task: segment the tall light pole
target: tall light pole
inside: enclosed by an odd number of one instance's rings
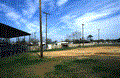
[[[84,24],[82,24],[82,35],[83,45],[84,47],[84,27],[83,29]]]
[[[48,14],[51,15],[48,13],[44,12],[42,13],[46,14],[46,51],[47,49],[47,16]]]
[[[98,29],[98,44],[99,46],[99,41],[100,37],[99,39],[99,33],[100,29]]]
[[[39,4],[40,16],[40,45],[41,51],[40,49],[41,55],[42,58],[43,56],[43,51],[42,38],[42,21],[41,8],[41,0],[39,0]]]

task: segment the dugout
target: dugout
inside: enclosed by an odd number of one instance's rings
[[[2,23],[0,23],[0,37],[1,39],[5,38],[3,39],[8,39],[9,40],[11,38],[18,38],[19,40],[19,37],[24,36],[25,39],[25,36],[29,36],[29,40],[30,39],[30,35],[32,34],[26,32],[12,27],[8,25],[6,25]],[[18,53],[26,52],[28,47],[29,46],[17,44],[15,45],[9,44],[8,42],[6,43],[0,43],[0,57],[10,56]]]

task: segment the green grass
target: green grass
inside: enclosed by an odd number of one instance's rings
[[[27,73],[22,70],[32,65],[37,65],[37,64],[41,65],[46,62],[48,62],[52,60],[53,60],[55,59],[47,58],[45,57],[41,59],[37,56],[30,56],[26,53],[21,53],[23,54],[13,55],[15,56],[1,58],[1,61],[0,62],[2,70],[1,71],[1,77],[3,78],[7,77],[5,78],[12,78],[13,76],[16,77],[25,77],[23,76]]]
[[[67,58],[49,58],[45,57],[41,59],[37,56],[31,56],[27,54],[29,53],[23,53],[21,54],[15,55],[11,57],[9,57],[1,58],[1,60],[0,62],[2,70],[1,71],[1,77],[4,78],[20,77],[24,77],[26,76],[26,72],[22,70],[29,68],[27,67],[31,66],[38,65],[41,65],[45,63],[53,61],[55,62],[59,62],[61,59],[62,63],[60,64],[58,64],[54,66],[54,68],[55,70],[51,72],[48,72],[44,74],[44,77],[72,77],[76,78],[81,77],[85,77],[87,78],[87,76],[92,78],[97,77],[118,77],[120,72],[119,73],[120,66],[119,68],[120,61],[116,59],[118,58],[112,59],[108,59],[110,57],[105,57],[106,59],[105,59],[100,58],[100,55],[98,60],[98,56],[93,58],[81,59],[82,60],[76,59],[70,59],[69,57]],[[41,77],[38,75],[31,74],[33,75],[27,74],[29,78],[30,77]]]
[[[107,60],[103,59],[105,60],[97,59],[93,59],[89,58],[91,59],[81,59],[77,60],[79,59],[73,61],[67,62],[63,63],[65,64],[60,64],[53,67],[55,67],[55,71],[46,73],[45,76],[48,77],[62,77],[62,78],[66,77],[70,77],[79,78],[77,77],[82,78],[80,77],[85,78],[83,77],[88,78],[86,77],[92,78],[96,77],[101,78],[105,77],[109,78],[107,77],[114,78],[119,78],[120,72],[119,70],[120,68],[119,66],[120,62],[119,60],[115,60],[105,59]]]
[[[91,57],[83,59],[78,59],[76,58],[72,59],[68,57],[64,58],[48,58],[46,57],[42,59],[37,59],[40,57],[36,56],[30,56],[26,53],[21,54],[17,55],[16,55],[12,57],[2,58],[0,64],[1,62],[1,68],[2,68],[1,72],[1,76],[2,78],[7,77],[5,78],[20,77],[40,77],[40,75],[36,75],[31,72],[31,74],[25,74],[27,73],[22,70],[28,68],[30,66],[38,65],[38,66],[43,64],[44,63],[53,61],[55,62],[59,62],[60,60],[63,61],[59,64],[56,64],[54,67],[54,71],[48,72],[47,71],[44,75],[44,77],[63,77],[61,78],[68,77],[72,77],[76,78],[80,77],[81,78],[85,77],[85,78],[89,77],[93,78],[95,77],[99,77],[97,78],[102,77],[102,78],[104,77],[117,78],[120,74],[119,75],[120,71],[119,72],[120,66],[119,68],[120,61],[116,59],[118,58],[113,57],[115,58],[113,59],[108,58],[110,57],[102,57],[105,59],[101,59],[103,58],[99,56],[99,59],[97,55],[97,57],[92,57],[91,59]]]

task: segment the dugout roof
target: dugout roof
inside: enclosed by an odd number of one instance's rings
[[[23,36],[31,35],[31,34],[26,32],[12,27],[4,24],[2,23],[0,23],[0,38],[11,38]]]

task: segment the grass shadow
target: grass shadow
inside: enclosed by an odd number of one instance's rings
[[[48,60],[42,59],[28,59],[31,57],[24,57],[20,58],[10,61],[6,63],[4,62],[5,63],[1,63],[2,68],[8,68],[12,66],[18,65],[19,66],[27,66],[41,63],[46,62],[48,62]]]
[[[98,63],[98,60],[90,59],[84,59],[80,60],[75,60],[71,62],[74,63],[81,64],[79,63],[87,64],[94,63]]]

